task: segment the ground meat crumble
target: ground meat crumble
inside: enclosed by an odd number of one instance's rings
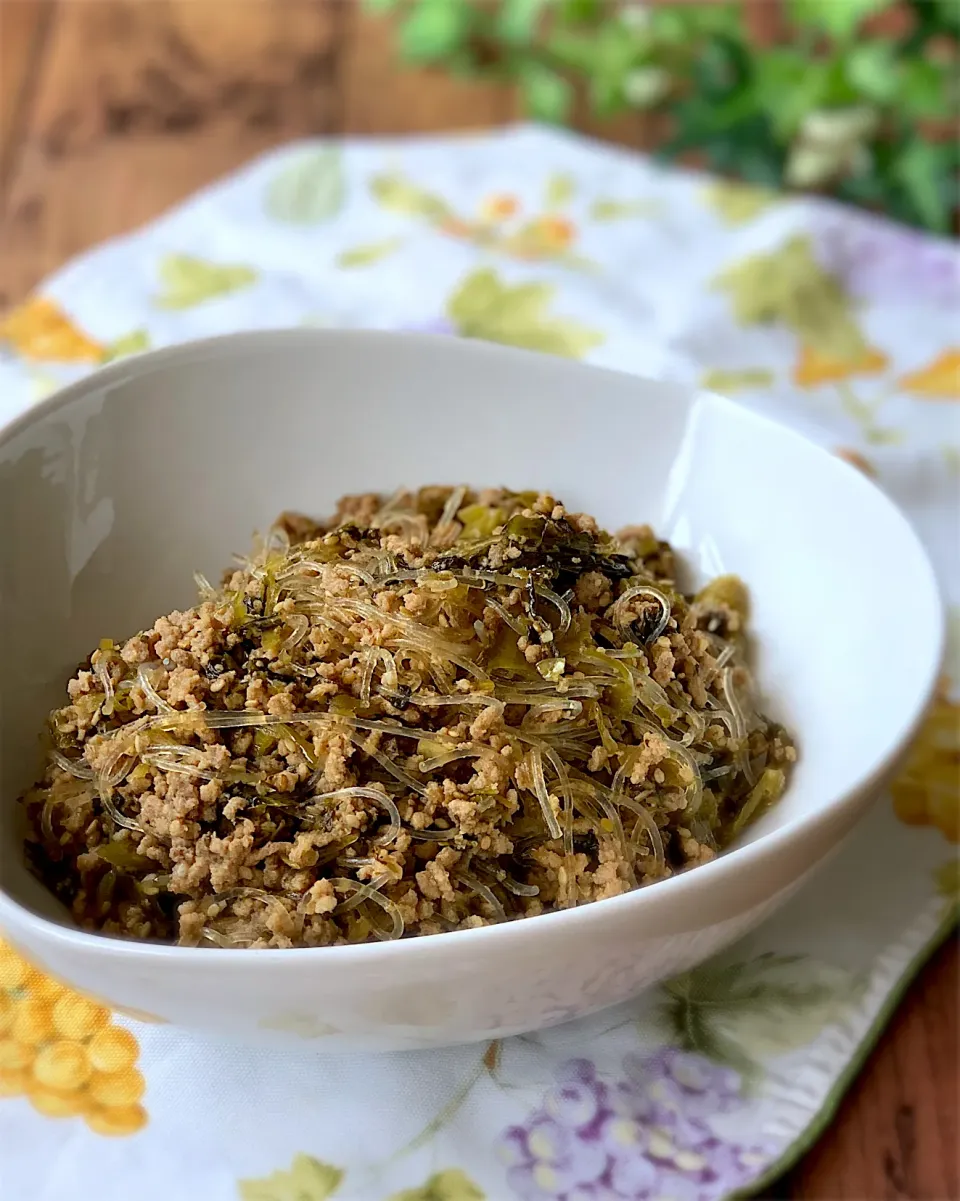
[[[723,576],[692,597],[676,590],[673,552],[646,527],[632,527],[613,540],[586,514],[571,514],[549,494],[431,487],[412,494],[347,496],[327,524],[284,513],[263,545],[216,588],[200,577],[201,601],[122,642],[104,639],[67,685],[67,703],[51,715],[45,775],[24,797],[30,829],[26,850],[34,870],[85,927],[130,937],[242,947],[321,946],[466,928],[609,897],[708,861],[747,822],[780,796],[795,750],[784,730],[755,712],[744,658],[747,597],[741,581]]]

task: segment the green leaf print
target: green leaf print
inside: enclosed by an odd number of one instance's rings
[[[904,436],[903,431],[882,425],[878,420],[878,411],[883,405],[887,397],[883,394],[870,401],[860,398],[847,381],[841,381],[836,385],[842,411],[858,424],[864,440],[872,445],[895,445],[902,441]]]
[[[163,290],[154,299],[158,307],[169,309],[185,309],[250,285],[257,280],[257,272],[253,268],[241,265],[219,265],[188,255],[169,254],[162,259],[159,266],[159,275]]]
[[[705,371],[700,384],[705,388],[729,395],[745,390],[770,387],[775,381],[774,373],[768,369],[756,368],[744,368],[740,369],[716,369]]]
[[[609,222],[634,218],[655,216],[662,212],[663,206],[661,201],[653,199],[620,200],[612,198],[597,198],[592,204],[589,211],[591,219],[602,222]]]
[[[399,237],[394,237],[375,242],[357,245],[343,251],[337,256],[336,263],[340,268],[354,268],[372,265],[397,252],[403,244],[403,239]]]
[[[345,184],[340,151],[334,148],[325,148],[300,155],[282,169],[269,185],[265,202],[266,212],[277,220],[299,225],[315,225],[328,220],[336,214],[342,205],[345,193]]]
[[[370,190],[376,201],[383,207],[403,214],[422,217],[434,222],[440,222],[453,216],[452,211],[442,198],[420,187],[399,172],[385,174],[374,177],[370,183]]]
[[[139,328],[119,338],[105,348],[104,362],[112,361],[145,351],[150,348],[150,337],[147,329]]]
[[[806,1044],[857,1002],[859,986],[849,972],[806,957],[765,954],[748,961],[713,960],[664,985],[660,1016],[677,1045],[733,1067],[748,1077],[757,1073],[762,1059]]]
[[[461,335],[578,359],[603,340],[603,335],[572,320],[552,316],[546,311],[554,295],[554,286],[543,283],[525,283],[512,286],[501,281],[492,269],[481,269],[466,277],[447,302],[447,314]]]
[[[854,317],[854,304],[838,278],[822,268],[815,258],[808,236],[793,236],[779,249],[768,254],[752,255],[731,266],[713,281],[715,287],[729,294],[736,319],[743,325],[781,324],[791,330],[803,344],[824,356],[843,361],[856,361],[870,349]]]
[[[550,177],[546,185],[544,196],[545,207],[550,209],[562,207],[570,202],[576,192],[576,185],[573,177],[567,174],[557,173]]]
[[[264,1178],[238,1181],[238,1189],[241,1201],[326,1201],[338,1188],[345,1176],[342,1170],[304,1154],[299,1154],[294,1159],[288,1171],[279,1170]]]
[[[485,1194],[461,1169],[447,1169],[434,1174],[422,1186],[403,1190],[390,1196],[386,1201],[485,1201]]]
[[[718,181],[704,190],[703,198],[707,205],[728,225],[740,225],[752,220],[762,212],[776,204],[778,197],[774,191],[749,185],[725,181]]]

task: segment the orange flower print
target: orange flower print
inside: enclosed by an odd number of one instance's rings
[[[907,825],[936,826],[950,842],[960,843],[960,705],[942,696],[935,703],[914,745],[904,769],[894,782],[891,789],[895,814]]]
[[[925,399],[940,400],[960,400],[960,349],[950,349],[941,354],[927,367],[906,375],[899,380],[899,386],[905,391]]]
[[[841,382],[855,375],[880,373],[888,367],[888,357],[875,348],[866,347],[854,358],[836,358],[822,353],[805,344],[801,349],[800,356],[794,370],[793,380],[799,387],[810,388],[826,383]]]
[[[502,240],[500,248],[514,257],[527,260],[542,260],[563,258],[576,238],[577,230],[573,223],[565,217],[555,214],[541,216],[524,224],[514,233]]]
[[[81,1117],[94,1133],[117,1136],[135,1134],[148,1120],[141,1102],[145,1087],[143,1077],[135,1065],[140,1051],[133,1033],[112,1023],[109,1009],[43,974],[24,960],[10,945],[0,940],[0,1097],[25,1096],[36,1111],[49,1118]]]
[[[575,240],[576,232],[574,224],[563,216],[543,216],[536,224],[535,228],[542,241],[551,249],[565,249]]]
[[[441,221],[438,228],[444,233],[453,237],[469,237],[473,235],[474,231],[474,227],[469,223],[452,216]]]
[[[403,174],[392,173],[375,177],[370,183],[371,194],[381,206],[404,216],[418,218],[440,233],[465,241],[479,248],[523,261],[551,261],[582,269],[593,269],[594,265],[573,251],[579,230],[560,210],[573,198],[576,183],[565,175],[552,176],[545,185],[544,211],[524,216],[520,197],[510,192],[492,192],[480,198],[474,216],[468,216],[456,211],[442,195],[424,188]]]
[[[28,300],[10,313],[0,324],[0,338],[10,343],[17,352],[27,358],[40,361],[85,362],[98,363],[105,357],[106,348],[89,337],[75,325],[54,300],[39,295]]]
[[[508,194],[494,194],[485,198],[480,204],[480,213],[483,220],[493,223],[509,219],[519,211],[519,202],[515,196]]]

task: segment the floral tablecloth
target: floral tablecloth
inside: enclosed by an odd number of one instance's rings
[[[958,475],[960,462],[960,252],[956,246],[823,201],[794,199],[660,167],[638,156],[554,132],[523,127],[476,138],[300,143],[270,154],[137,233],[98,248],[64,268],[0,323],[0,418],[5,419],[104,361],[180,340],[240,328],[310,324],[447,331],[707,385],[800,428],[870,475],[909,513],[934,558],[948,601],[960,602]],[[545,1032],[479,1047],[375,1057],[324,1057],[305,1028],[297,1050],[267,1052],[215,1044],[114,1011],[40,975],[0,941],[0,1196],[5,1201],[592,1201],[712,1201],[771,1179],[815,1140],[918,967],[953,925],[958,891],[960,709],[947,681],[901,779],[813,886],[731,952],[625,1006]],[[960,687],[956,638],[947,674]]]

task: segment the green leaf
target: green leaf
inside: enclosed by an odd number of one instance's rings
[[[324,148],[298,155],[278,173],[269,186],[266,197],[265,207],[269,215],[278,220],[294,224],[313,225],[326,221],[336,214],[344,201],[345,187],[340,151],[334,148]]]
[[[304,1154],[299,1154],[294,1159],[289,1171],[279,1170],[264,1178],[238,1181],[238,1190],[242,1201],[326,1201],[338,1188],[345,1176],[342,1170]]]
[[[788,0],[787,10],[792,20],[799,25],[821,31],[838,40],[845,40],[851,37],[866,18],[892,6],[895,0]]]
[[[214,264],[193,256],[170,254],[162,259],[159,266],[159,275],[163,290],[154,299],[159,308],[182,309],[191,307],[218,296],[224,295],[250,285],[258,278],[257,272],[248,266]]]
[[[845,57],[845,69],[850,83],[864,98],[883,104],[896,96],[902,86],[899,67],[892,43],[873,41],[854,46]]]
[[[509,46],[526,46],[533,40],[537,32],[540,18],[547,6],[547,0],[501,0],[501,5],[494,24],[496,35]]]
[[[955,0],[914,0],[913,8],[921,7],[929,12],[932,18],[931,24],[935,33],[943,33],[960,39],[960,11],[957,6]]]
[[[564,173],[558,173],[551,176],[546,185],[544,198],[545,206],[549,209],[559,208],[569,203],[575,194],[576,184],[572,176]]]
[[[825,104],[831,81],[831,66],[825,62],[811,62],[804,54],[792,49],[784,48],[771,50],[759,56],[756,62],[756,92],[758,103],[766,114],[778,138],[788,140],[796,133],[805,116]]]
[[[559,17],[564,22],[574,24],[591,22],[603,14],[603,6],[606,0],[559,0]]]
[[[714,1],[708,5],[699,5],[695,18],[706,36],[723,36],[745,41],[747,35],[745,27],[742,1],[726,3]]]
[[[394,237],[375,242],[357,245],[341,252],[336,259],[337,266],[344,268],[354,268],[372,265],[394,253],[403,245],[403,237]]]
[[[390,1196],[386,1201],[485,1201],[485,1194],[461,1169],[446,1169],[432,1175],[422,1187],[405,1189]]]
[[[121,337],[107,346],[103,362],[113,361],[137,353],[145,351],[150,348],[150,339],[149,332],[143,328],[139,328]]]
[[[468,36],[471,25],[471,6],[451,0],[419,0],[399,30],[398,41],[401,54],[410,62],[425,63],[438,61],[459,48]]]
[[[638,109],[653,108],[660,104],[673,89],[674,81],[671,73],[657,66],[645,66],[629,71],[623,80],[622,89],[624,97],[633,107]]]
[[[933,144],[914,140],[905,149],[896,164],[896,174],[909,198],[913,203],[924,224],[930,229],[945,232],[949,229],[950,211],[941,187],[943,157]]]
[[[713,101],[733,95],[741,95],[746,87],[750,73],[750,62],[742,47],[737,41],[727,38],[713,38],[704,42],[693,64],[693,74],[699,94]]]
[[[906,113],[915,117],[942,117],[949,114],[951,107],[949,93],[951,79],[950,70],[943,65],[921,58],[915,58],[902,63],[900,71],[900,88],[897,100]]]
[[[669,46],[678,46],[688,42],[691,35],[690,13],[685,13],[677,4],[662,4],[652,8],[650,15],[651,30],[657,42]],[[693,14],[695,21],[699,14]]]
[[[520,78],[521,94],[526,110],[536,119],[555,124],[563,123],[569,115],[573,98],[572,87],[566,78],[558,72],[537,62],[525,62]]]
[[[582,33],[570,32],[563,29],[557,29],[550,34],[545,43],[545,49],[551,60],[559,66],[574,71],[578,71],[590,75],[595,71],[599,55],[596,37]]]
[[[622,80],[614,75],[600,75],[591,79],[589,89],[590,102],[596,115],[600,117],[610,117],[623,110],[626,104],[626,98],[623,91]]]
[[[377,14],[387,13],[396,9],[405,1],[403,0],[363,0],[363,7],[372,13]]]

